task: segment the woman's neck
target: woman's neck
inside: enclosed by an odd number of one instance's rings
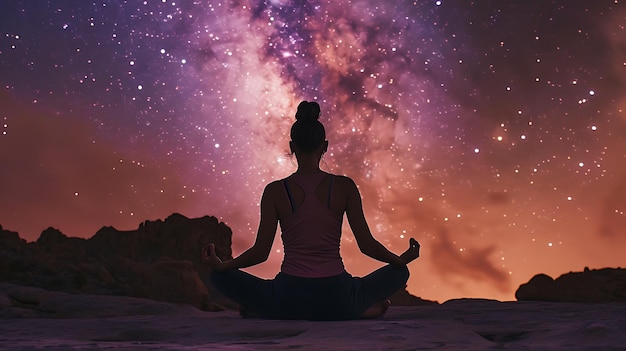
[[[301,174],[310,174],[317,173],[321,172],[319,165],[320,159],[319,157],[315,157],[315,155],[303,155],[297,158],[298,164],[298,168],[296,173]]]
[[[298,174],[313,174],[322,172],[320,168],[319,167],[313,168],[308,168],[298,167],[298,168],[295,173]]]

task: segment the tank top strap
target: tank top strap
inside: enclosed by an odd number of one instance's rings
[[[325,174],[325,176],[317,178],[318,179],[310,178],[308,179],[291,176],[282,180],[291,207],[292,213],[295,213],[297,207],[291,190],[287,180],[291,179],[300,187],[301,187],[305,194],[305,198],[304,202],[314,201],[314,196],[306,196],[306,194],[314,194],[319,184],[327,178],[329,179],[329,186],[327,196],[326,206],[329,210],[331,207],[331,200],[333,188],[334,180],[335,176],[332,174]]]
[[[287,178],[283,179],[283,183],[286,190],[287,195],[289,200],[292,211],[293,214],[295,211],[295,206],[293,198],[291,194],[291,192],[287,183]]]

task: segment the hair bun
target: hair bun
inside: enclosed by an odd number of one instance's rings
[[[296,120],[304,122],[311,122],[316,121],[319,119],[321,111],[319,104],[315,102],[302,101],[298,106],[297,111],[295,116]]]

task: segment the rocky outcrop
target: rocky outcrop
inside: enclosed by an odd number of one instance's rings
[[[418,306],[437,305],[438,303],[437,301],[433,301],[420,298],[411,294],[405,289],[401,289],[395,293],[390,297],[391,305],[394,306]]]
[[[173,214],[164,221],[145,221],[134,231],[119,231],[111,227],[104,227],[89,239],[70,238],[54,228],[47,228],[35,243],[28,243],[13,232],[0,228],[0,281],[73,293],[106,294],[142,297],[162,301],[189,304],[202,309],[210,310],[234,307],[233,303],[219,296],[208,282],[209,270],[201,263],[200,248],[210,242],[215,243],[218,256],[225,260],[232,258],[231,243],[232,231],[214,217],[190,219],[178,214]]]
[[[586,268],[583,272],[571,272],[554,279],[547,275],[543,274],[536,275],[527,283],[520,286],[516,292],[514,297],[519,301],[576,302],[626,302],[626,269],[616,268],[608,268],[593,270]]]

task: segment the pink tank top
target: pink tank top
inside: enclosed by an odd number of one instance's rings
[[[339,252],[343,215],[338,216],[330,211],[330,198],[334,176],[326,173],[322,172],[313,174],[292,174],[289,178],[304,190],[304,201],[297,208],[293,201],[288,183],[283,180],[293,213],[290,217],[280,222],[282,239],[284,247],[284,258],[281,267],[281,271],[287,274],[300,277],[315,278],[334,276],[344,272],[344,266]],[[323,203],[317,198],[315,191],[318,186],[326,177],[330,177],[330,183],[328,197],[328,203]]]

